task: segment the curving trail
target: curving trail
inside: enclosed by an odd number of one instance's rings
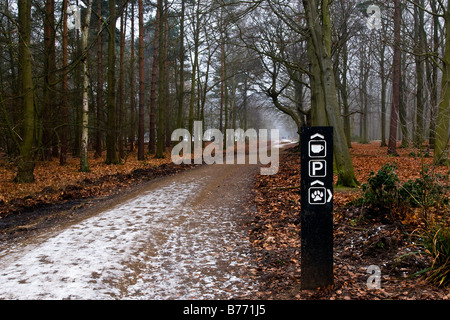
[[[9,243],[0,250],[0,299],[192,299],[226,299],[249,296],[258,289],[251,277],[250,245],[247,239],[241,215],[248,197],[254,175],[259,171],[259,165],[215,165],[201,167],[155,181],[126,196],[117,198],[114,203],[99,203],[92,208],[88,218],[73,224],[58,227],[15,243]]]

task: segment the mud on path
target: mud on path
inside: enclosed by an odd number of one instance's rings
[[[259,165],[205,165],[168,177],[159,178],[142,184],[118,196],[98,200],[89,200],[89,208],[74,210],[73,205],[62,204],[59,212],[63,218],[53,218],[58,215],[52,212],[50,220],[59,222],[39,222],[32,232],[21,232],[19,237],[4,237],[0,245],[0,299],[225,299],[250,297],[258,289],[250,271],[252,267],[251,250],[246,231],[243,212],[247,203],[254,177],[259,171]]]

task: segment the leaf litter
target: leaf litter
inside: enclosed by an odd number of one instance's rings
[[[450,298],[450,288],[437,288],[416,274],[425,269],[429,261],[425,255],[413,253],[419,250],[409,236],[419,222],[416,216],[392,223],[386,223],[376,218],[361,219],[361,205],[357,205],[355,201],[361,196],[361,190],[334,190],[334,285],[329,288],[322,288],[315,290],[301,290],[300,197],[300,155],[297,147],[281,153],[279,174],[272,176],[258,176],[253,187],[254,198],[252,205],[247,211],[252,220],[249,224],[249,238],[255,250],[257,265],[257,276],[261,284],[256,299],[281,299],[296,300],[325,299],[329,300],[390,299],[415,300],[420,299],[446,300]],[[395,161],[398,166],[398,174],[401,181],[417,178],[424,163],[432,165],[432,157],[411,157],[412,149],[399,149],[401,156],[393,158],[387,156],[386,148],[380,148],[377,143],[366,144],[354,144],[351,150],[353,162],[358,181],[362,183],[366,182],[370,172],[379,170],[383,164]],[[368,289],[367,282],[371,275],[366,269],[373,264],[381,269],[381,289]],[[433,169],[444,174],[448,173],[448,167],[439,167]]]

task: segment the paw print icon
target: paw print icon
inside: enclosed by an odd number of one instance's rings
[[[312,205],[322,205],[332,201],[332,194],[330,190],[328,190],[324,187],[311,187],[308,192],[309,204]]]
[[[320,190],[316,190],[311,194],[311,198],[314,202],[318,201],[322,201],[324,196],[324,193]]]

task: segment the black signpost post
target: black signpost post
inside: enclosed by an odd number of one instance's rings
[[[313,289],[333,285],[333,127],[303,127],[301,133],[301,289]]]

